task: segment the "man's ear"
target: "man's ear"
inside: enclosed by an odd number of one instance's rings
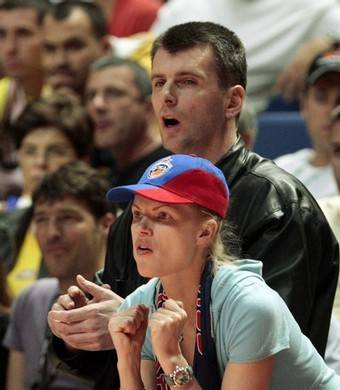
[[[104,35],[100,40],[100,42],[102,50],[102,56],[109,56],[113,55],[113,46],[110,40],[110,36],[108,35]]]
[[[151,97],[149,96],[147,96],[143,98],[143,103],[145,107],[145,109],[147,112],[152,114],[153,116],[154,114],[154,112],[151,100]]]
[[[208,220],[203,222],[201,227],[198,232],[197,237],[197,244],[203,246],[209,246],[211,242],[214,238],[217,232],[218,228],[218,224],[216,220],[212,218]]]
[[[240,85],[235,85],[231,87],[230,87],[228,91],[228,98],[226,102],[226,117],[227,119],[236,118],[237,115],[241,112],[243,104],[245,97],[245,89]]]

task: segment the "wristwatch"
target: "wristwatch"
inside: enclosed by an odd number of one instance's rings
[[[170,374],[169,375],[165,374],[164,373],[164,378],[167,385],[172,386],[182,386],[190,382],[194,378],[193,371],[192,367],[189,365],[185,366],[176,366],[175,370]]]

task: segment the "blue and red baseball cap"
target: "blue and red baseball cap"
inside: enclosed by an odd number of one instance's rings
[[[175,154],[161,159],[157,161],[147,168],[143,175],[137,184],[133,185],[120,186],[110,189],[107,194],[107,199],[114,202],[124,202],[132,200],[135,194],[163,203],[176,204],[194,204],[211,211],[224,219],[226,214],[229,202],[229,190],[224,176],[221,170],[219,169],[208,160],[192,155]]]

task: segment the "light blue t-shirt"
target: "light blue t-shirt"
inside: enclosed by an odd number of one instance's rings
[[[220,267],[214,277],[211,290],[211,305],[213,326],[217,357],[222,378],[226,365],[230,362],[242,363],[256,361],[272,355],[276,357],[272,381],[271,390],[340,390],[340,378],[324,362],[307,337],[302,334],[298,325],[284,302],[276,292],[266,285],[261,275],[262,263],[254,260],[239,260],[231,264]],[[155,300],[160,282],[158,278],[154,278],[145,285],[140,287],[127,297],[120,310],[142,303],[150,308],[149,315],[155,311]],[[155,356],[152,349],[150,332],[148,330],[142,352],[142,359],[155,360]]]

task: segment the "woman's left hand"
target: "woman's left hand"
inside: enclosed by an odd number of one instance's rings
[[[118,356],[128,357],[132,358],[132,355],[137,354],[140,360],[140,353],[144,340],[148,323],[148,308],[143,305],[138,305],[127,310],[116,313],[113,315],[109,322],[109,331]]]
[[[182,354],[180,346],[184,325],[187,319],[187,314],[183,307],[182,303],[169,298],[163,305],[163,307],[154,312],[149,320],[149,325],[151,332],[152,343],[154,351],[162,366],[162,362]]]

